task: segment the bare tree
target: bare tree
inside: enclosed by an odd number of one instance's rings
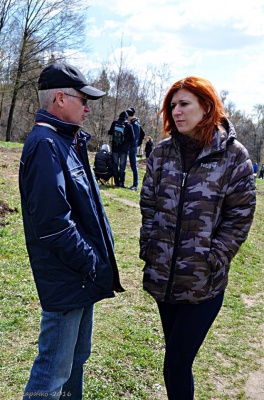
[[[1,119],[4,103],[4,97],[5,87],[4,82],[6,82],[5,75],[4,64],[8,64],[9,57],[8,56],[11,51],[11,46],[6,46],[10,32],[9,27],[10,26],[9,22],[12,15],[12,12],[15,6],[15,0],[0,0],[0,84],[2,89],[0,95],[0,119]]]
[[[233,124],[235,128],[237,135],[238,140],[246,147],[252,160],[259,163],[262,157],[264,142],[264,106],[259,104],[254,106],[252,115],[247,115],[244,111],[236,110],[235,104],[231,101],[227,101],[227,97],[229,93],[227,90],[222,90],[220,93],[220,97],[224,105],[228,117]]]
[[[61,51],[74,47],[76,50],[80,44],[81,34],[84,29],[84,20],[83,15],[85,8],[81,8],[80,3],[75,0],[21,0],[13,17],[16,24],[16,30],[13,30],[17,45],[12,62],[12,68],[9,74],[12,80],[12,84],[11,103],[9,111],[6,133],[6,141],[10,141],[11,137],[13,117],[18,95],[22,88],[34,85],[41,68],[48,60],[52,53],[59,55]],[[59,58],[55,56],[55,59]]]
[[[122,112],[125,107],[126,102],[123,98],[127,98],[128,89],[127,88],[127,78],[131,73],[131,72],[127,65],[127,57],[125,54],[123,46],[123,38],[120,39],[120,45],[119,49],[115,51],[115,55],[113,64],[111,64],[111,70],[109,74],[111,88],[110,90],[110,94],[114,100],[112,120],[116,118],[121,110]]]
[[[0,3],[0,35],[11,11],[14,5],[14,0],[1,0]]]
[[[89,79],[89,82],[92,86],[100,88],[102,91],[106,92],[106,96],[103,97],[95,102],[91,102],[91,119],[88,115],[87,126],[88,130],[92,135],[92,139],[89,143],[89,147],[90,149],[98,151],[103,143],[109,143],[108,132],[111,115],[108,110],[111,110],[110,104],[112,104],[112,100],[109,96],[110,87],[110,83],[106,66],[104,64],[101,71],[98,71],[98,77],[93,80]],[[86,130],[86,123],[84,127]]]
[[[141,112],[142,118],[145,122],[148,132],[152,137],[155,141],[159,140],[162,134],[161,119],[159,112],[160,111],[165,93],[169,85],[169,82],[171,78],[170,70],[167,64],[163,64],[160,68],[156,67],[148,66],[143,82],[140,96],[142,103]],[[144,128],[146,126],[143,124]]]

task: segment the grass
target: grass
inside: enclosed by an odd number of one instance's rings
[[[122,283],[126,289],[125,293],[119,294],[113,299],[104,300],[96,304],[92,354],[85,366],[84,398],[88,400],[107,400],[128,399],[153,400],[166,399],[162,373],[164,347],[163,336],[155,302],[142,289],[142,273],[143,263],[138,257],[138,241],[141,219],[139,209],[122,203],[105,195],[105,191],[135,202],[139,202],[139,192],[102,187],[102,198],[115,236],[116,252]],[[250,372],[259,369],[260,361],[264,356],[261,348],[263,317],[263,270],[264,250],[263,245],[264,181],[257,179],[257,209],[253,226],[247,241],[242,247],[232,264],[229,282],[223,306],[196,359],[194,369],[197,399],[202,400],[246,399],[245,384]],[[0,220],[0,259],[1,287],[0,291],[1,309],[1,368],[0,396],[1,400],[21,400],[23,391],[32,363],[37,352],[37,342],[39,329],[40,309],[25,247],[17,181],[20,147],[13,149],[9,143],[8,149],[4,143],[0,143],[0,184],[1,190],[0,197],[12,210]],[[132,174],[128,167],[126,182],[127,186],[132,185]],[[144,173],[144,166],[140,170],[140,181]]]

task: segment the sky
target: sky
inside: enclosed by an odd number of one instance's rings
[[[85,65],[90,69],[101,67],[102,63],[112,59],[121,47],[123,52],[127,56],[126,61],[132,71],[146,71],[149,65],[159,68],[165,63],[169,66],[171,77],[169,86],[180,79],[190,75],[196,75],[208,79],[220,94],[221,89],[229,91],[227,101],[232,101],[238,110],[251,114],[255,104],[264,104],[264,0],[192,0],[90,0],[87,16],[86,41],[89,46],[89,53],[81,56],[85,58]]]

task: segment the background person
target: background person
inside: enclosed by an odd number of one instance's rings
[[[112,148],[113,166],[113,170],[115,187],[125,187],[125,177],[127,161],[127,157],[130,143],[134,141],[134,132],[131,124],[127,121],[128,115],[124,110],[120,114],[118,119],[112,122],[111,126],[108,132],[108,134],[112,136]],[[116,128],[118,129],[116,132]]]
[[[110,146],[107,144],[103,144],[100,151],[96,153],[94,163],[94,171],[96,179],[100,181],[104,186],[108,180],[113,176],[113,162],[112,155],[110,152]]]
[[[134,141],[130,143],[129,150],[129,160],[131,169],[133,173],[133,185],[128,189],[133,190],[137,190],[138,186],[138,178],[137,157],[137,150],[139,146],[141,146],[143,140],[145,135],[144,131],[140,123],[139,118],[135,117],[135,114],[136,110],[132,107],[131,107],[126,111],[128,115],[128,120],[132,125],[135,137]]]
[[[146,142],[145,144],[145,148],[146,158],[148,158],[152,150],[153,146],[153,141],[151,137],[152,136],[147,136]]]
[[[264,179],[264,165],[263,163],[260,170],[259,177],[260,179]]]
[[[253,170],[254,174],[257,174],[258,170],[258,164],[256,161],[253,165]]]
[[[113,297],[114,291],[123,291],[119,281],[118,271],[115,259],[113,236],[101,200],[98,186],[95,180],[89,164],[86,147],[90,136],[81,129],[90,109],[86,101],[100,99],[105,93],[93,87],[89,86],[85,78],[77,68],[65,63],[59,63],[48,66],[41,72],[38,82],[38,92],[41,109],[37,113],[34,127],[25,142],[20,162],[19,180],[26,245],[42,309],[41,329],[38,343],[39,353],[34,362],[23,399],[38,400],[42,398],[53,400],[61,399],[61,393],[76,400],[82,399],[83,381],[83,365],[90,355],[91,349],[93,318],[93,304],[100,300]]]
[[[144,289],[152,295],[157,303],[164,332],[166,346],[164,364],[164,378],[169,400],[192,400],[194,396],[194,385],[192,367],[194,359],[222,305],[231,261],[247,237],[253,218],[256,201],[252,164],[247,151],[241,143],[237,141],[233,126],[225,117],[224,108],[212,85],[205,79],[191,76],[174,83],[166,94],[162,107],[164,131],[169,137],[156,145],[149,158],[141,192],[140,204],[142,216],[142,226],[140,232],[140,256],[145,262],[143,283]]]

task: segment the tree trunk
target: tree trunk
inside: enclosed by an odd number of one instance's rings
[[[11,141],[12,125],[14,112],[18,93],[19,91],[19,86],[21,79],[23,68],[23,62],[25,51],[26,42],[27,36],[27,31],[25,30],[22,41],[21,51],[20,51],[18,67],[15,82],[14,87],[11,104],[9,112],[6,133],[6,142]]]
[[[13,93],[11,105],[9,110],[9,114],[8,119],[6,133],[6,142],[12,141],[11,140],[12,126],[14,110],[15,110],[15,106],[17,97],[18,91],[16,88]]]

